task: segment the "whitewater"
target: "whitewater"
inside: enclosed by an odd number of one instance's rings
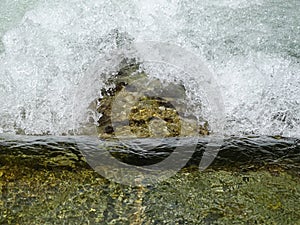
[[[300,17],[299,12],[300,4],[299,0],[255,0],[250,2],[243,0],[198,0],[194,1],[182,0],[141,1],[137,0],[130,1],[92,0],[82,1],[78,0],[66,1],[59,0],[43,1],[9,1],[1,0],[0,19],[1,50],[0,61],[0,133],[35,135],[73,135],[79,126],[76,116],[78,105],[88,106],[90,99],[98,97],[98,90],[104,86],[105,78],[100,76],[96,84],[88,74],[97,59],[104,59],[110,52],[120,52],[125,43],[143,43],[149,41],[172,44],[192,53],[209,69],[219,90],[224,107],[224,135],[279,135],[300,138]],[[202,87],[195,87],[193,79],[182,76],[181,79],[192,95],[189,103],[192,107],[198,104],[197,99],[204,99]],[[103,64],[102,71],[113,71],[114,64]],[[93,95],[82,99],[76,97],[80,94]],[[95,84],[95,87],[88,87],[82,83]],[[206,108],[205,100],[200,103]],[[94,94],[87,89],[96,90]]]

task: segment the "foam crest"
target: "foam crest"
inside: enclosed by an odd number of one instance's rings
[[[300,31],[298,7],[298,1],[282,1],[273,2],[256,0],[251,2],[242,0],[236,1],[223,0],[211,1],[166,0],[162,1],[124,1],[120,2],[104,0],[70,1],[54,0],[37,4],[33,10],[27,12],[18,25],[6,32],[2,39],[4,50],[0,57],[0,132],[9,133],[71,135],[74,129],[74,99],[77,93],[85,90],[80,90],[82,81],[95,60],[105,56],[108,52],[117,50],[127,43],[152,40],[176,44],[198,56],[216,76],[225,105],[226,121],[225,134],[230,135],[245,134],[299,136],[300,130],[299,85]],[[198,99],[203,99],[203,92],[195,87],[193,79],[180,77],[191,92],[190,105],[196,107]],[[97,82],[87,81],[95,87],[85,87],[95,91],[104,85],[104,77]],[[83,106],[88,105],[92,96],[84,98]],[[172,80],[176,78],[176,74],[167,76]],[[109,66],[103,66],[106,72],[110,70]],[[0,23],[6,23],[2,19]]]

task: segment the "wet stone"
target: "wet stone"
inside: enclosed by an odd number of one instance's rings
[[[101,90],[103,97],[98,100],[97,112],[103,115],[99,118],[97,130],[99,137],[103,139],[126,138],[134,137],[135,138],[151,138],[182,137],[204,135],[209,135],[209,124],[204,120],[199,122],[196,117],[190,115],[185,116],[187,108],[188,110],[186,91],[183,85],[160,80],[156,78],[150,79],[146,73],[140,69],[139,64],[134,60],[124,61],[123,67],[114,75],[112,75],[106,84],[111,87]]]

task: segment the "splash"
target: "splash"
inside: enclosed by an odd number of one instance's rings
[[[47,2],[39,2],[32,11],[27,11],[21,21],[5,33],[2,38],[4,50],[0,57],[0,133],[51,134],[55,135],[74,134],[74,98],[79,91],[96,91],[104,85],[104,78],[94,82],[90,80],[86,82],[96,84],[87,90],[81,90],[82,82],[95,60],[105,56],[108,52],[117,50],[128,42],[140,42],[152,40],[175,44],[193,53],[203,61],[217,78],[225,105],[225,135],[251,134],[260,135],[281,135],[291,137],[299,137],[300,129],[300,83],[299,72],[300,44],[299,4],[296,0],[287,2],[282,0],[275,3],[271,1],[231,1],[227,0],[209,1],[166,0],[157,2],[151,1],[125,1],[121,3],[106,0],[96,1],[91,0],[83,1],[75,0],[69,1],[54,0]],[[186,77],[181,78],[190,88],[191,95],[203,98],[203,93],[193,86],[193,80]],[[190,105],[197,105],[196,98],[191,98]],[[103,70],[111,73],[109,66],[103,66]],[[88,105],[90,99],[86,98],[82,105]],[[3,19],[0,23],[6,23]]]

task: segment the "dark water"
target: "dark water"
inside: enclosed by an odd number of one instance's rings
[[[50,159],[59,156],[63,156],[79,164],[83,162],[85,154],[94,154],[96,150],[99,152],[104,150],[109,152],[116,157],[121,154],[126,154],[128,157],[127,163],[141,166],[155,163],[161,161],[170,155],[176,147],[186,147],[189,152],[188,145],[189,139],[182,141],[176,138],[162,139],[143,139],[116,141],[100,141],[96,143],[91,142],[89,138],[84,136],[73,137],[32,136],[14,136],[2,135],[0,138],[0,156],[8,155],[19,156],[31,158],[37,157]],[[231,137],[224,139],[223,143],[220,145],[218,155],[211,166],[238,167],[242,165],[258,165],[271,164],[282,165],[288,169],[292,168],[299,169],[300,161],[300,140],[296,138],[273,137],[263,136],[261,137]],[[210,139],[200,138],[193,154],[187,165],[197,165],[203,154],[208,143],[213,141]],[[138,151],[137,146],[142,147]],[[181,154],[179,151],[175,154]],[[81,148],[85,145],[85,149]]]

